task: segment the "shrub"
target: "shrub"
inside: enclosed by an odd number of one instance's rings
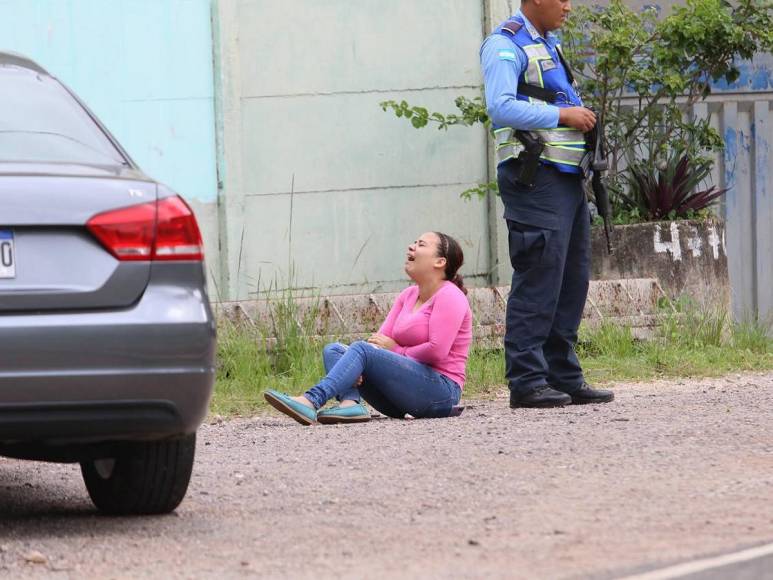
[[[728,189],[719,189],[714,186],[704,189],[698,188],[710,175],[712,163],[704,159],[692,159],[688,153],[673,152],[661,167],[654,167],[645,162],[635,162],[624,176],[627,193],[619,192],[620,209],[633,212],[645,219],[650,221],[694,218],[713,204]]]

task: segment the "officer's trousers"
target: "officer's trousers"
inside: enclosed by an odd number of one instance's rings
[[[506,375],[512,395],[522,396],[545,384],[568,393],[580,388],[584,381],[582,370],[574,349],[588,291],[590,271],[590,217],[580,175],[560,173],[555,167],[543,165],[538,169],[534,187],[528,188],[515,182],[519,162],[512,160],[499,165],[498,182],[508,227],[510,260],[514,271],[507,305],[505,340]]]

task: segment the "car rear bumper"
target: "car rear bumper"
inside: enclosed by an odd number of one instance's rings
[[[0,443],[32,441],[54,443],[160,438],[194,432],[206,415],[214,383],[215,325],[200,273],[201,265],[181,264],[174,267],[159,268],[153,275],[141,299],[132,307],[119,310],[51,313],[0,314]]]
[[[122,440],[142,438],[158,438],[170,434],[177,434],[185,431],[184,424],[176,406],[171,401],[126,401],[67,403],[20,404],[0,405],[0,441],[9,442],[36,441],[55,441],[62,443],[70,441],[85,442],[89,440],[102,441],[115,439]],[[84,437],[84,426],[88,426],[88,437]]]

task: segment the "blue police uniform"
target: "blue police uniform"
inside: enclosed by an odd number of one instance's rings
[[[486,39],[481,49],[481,56],[488,113],[493,125],[498,157],[498,183],[508,229],[510,261],[514,270],[507,306],[505,340],[506,374],[511,392],[511,402],[547,385],[571,395],[583,387],[584,378],[574,347],[587,296],[590,272],[590,217],[579,167],[586,150],[583,133],[559,124],[559,107],[582,106],[582,101],[560,54],[560,40],[550,32],[544,38],[520,11]],[[527,130],[545,145],[533,185],[529,187],[518,183],[520,143],[513,136],[515,130]],[[519,93],[518,86],[526,83],[551,90],[558,96],[552,104]]]

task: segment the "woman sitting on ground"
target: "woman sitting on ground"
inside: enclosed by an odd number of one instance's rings
[[[381,328],[366,341],[358,341],[348,347],[338,343],[326,345],[323,354],[326,376],[302,396],[294,397],[272,390],[266,391],[264,396],[269,404],[302,424],[356,422],[369,421],[369,412],[361,402],[361,397],[382,414],[395,418],[403,418],[407,414],[417,418],[447,417],[460,401],[472,332],[472,316],[462,279],[457,273],[463,262],[463,253],[458,243],[451,237],[439,232],[427,232],[408,248],[405,271],[416,284],[407,288],[399,295]],[[319,411],[334,396],[341,403],[330,409]]]

